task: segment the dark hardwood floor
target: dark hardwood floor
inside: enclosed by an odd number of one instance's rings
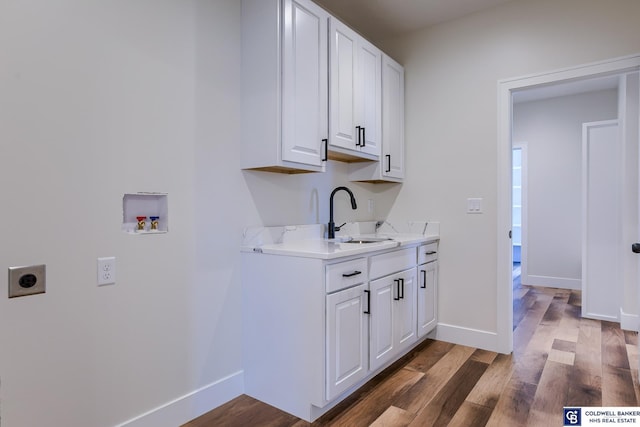
[[[336,407],[312,424],[320,426],[532,426],[562,426],[562,406],[639,406],[637,333],[622,331],[616,323],[580,318],[581,293],[577,291],[520,285],[518,278],[514,276],[514,352],[508,355],[443,342],[428,340],[368,383]],[[183,427],[243,426],[307,426],[311,424],[244,395],[188,423]]]

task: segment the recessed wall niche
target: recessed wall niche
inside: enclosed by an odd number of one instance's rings
[[[155,234],[168,232],[168,197],[166,193],[149,193],[142,192],[138,193],[124,194],[123,199],[123,212],[122,231],[133,234]]]

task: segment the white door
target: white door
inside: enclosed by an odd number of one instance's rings
[[[587,123],[583,124],[583,184],[583,205],[582,300],[582,316],[591,318],[618,322],[623,293],[622,258],[622,203],[621,198],[622,176],[622,151],[618,120]]]
[[[284,2],[284,37],[283,56],[282,143],[282,160],[318,166],[322,166],[325,141],[328,137],[328,59],[327,55],[328,13],[309,0],[289,0]]]
[[[366,283],[327,296],[327,336],[326,340],[327,364],[327,376],[326,399],[330,401],[366,376],[368,371],[367,366],[368,322],[365,291],[367,287]]]

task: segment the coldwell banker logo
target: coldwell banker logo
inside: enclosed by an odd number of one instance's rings
[[[581,408],[564,408],[564,426],[581,426]]]

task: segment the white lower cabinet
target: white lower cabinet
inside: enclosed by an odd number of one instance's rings
[[[420,338],[426,335],[434,329],[437,323],[437,305],[438,271],[438,242],[433,242],[417,247],[418,263],[417,271],[419,284],[417,289],[418,329],[418,337]]]
[[[418,276],[419,284],[417,292],[418,304],[418,310],[417,314],[418,318],[418,338],[425,336],[435,328],[437,321],[437,293],[438,271],[438,261],[434,261],[418,266]]]
[[[245,393],[311,423],[353,391],[408,351],[436,324],[436,305],[437,267],[432,254],[437,244],[408,247],[335,260],[329,260],[255,253],[243,253],[242,262],[243,306],[246,325],[243,336]]]
[[[370,370],[375,370],[397,357],[401,352],[415,342],[417,338],[416,325],[416,276],[415,269],[413,268],[381,278],[370,282],[371,301],[370,314]]]
[[[394,315],[396,324],[394,337],[398,348],[398,355],[417,341],[417,319],[416,315],[417,309],[416,292],[417,288],[416,277],[416,270],[413,268],[402,273],[399,279],[399,287],[401,290],[400,298],[396,301],[396,308]]]
[[[327,355],[327,374],[326,399],[329,401],[334,399],[364,378],[368,372],[368,330],[367,301],[366,292],[368,292],[366,283],[358,286],[331,294],[326,297],[327,321],[326,349]]]

